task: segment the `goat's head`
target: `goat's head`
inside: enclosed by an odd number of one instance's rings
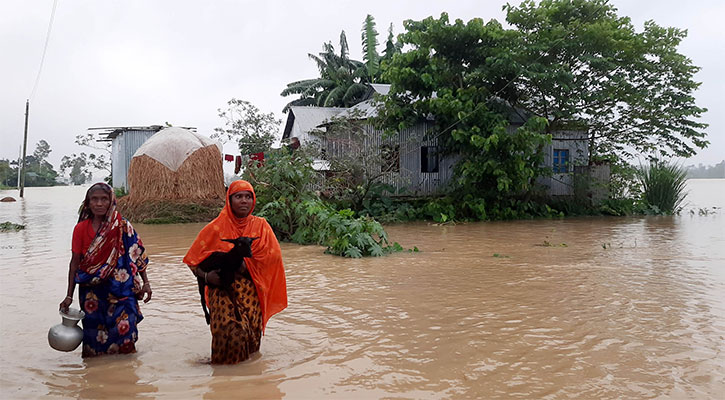
[[[254,240],[259,239],[258,237],[249,237],[241,236],[234,239],[220,239],[223,241],[228,242],[234,244],[235,248],[238,247],[242,249],[242,253],[243,257],[252,257],[251,245]]]

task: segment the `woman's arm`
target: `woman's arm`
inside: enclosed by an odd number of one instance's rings
[[[201,268],[189,266],[195,277],[200,278],[206,283],[211,284],[215,286],[221,286],[221,279],[219,275],[219,270],[214,270],[207,272],[202,271]]]
[[[150,283],[148,280],[146,269],[141,270],[139,273],[143,281],[143,285],[140,294],[141,294],[143,299],[144,303],[146,303],[151,300],[152,295],[152,291]],[[143,297],[144,295],[145,297],[144,299]]]
[[[72,302],[75,285],[75,276],[81,260],[81,254],[73,253],[69,264],[69,268],[67,290],[67,294],[64,300],[60,303],[60,307],[59,307],[61,311],[66,311]]]

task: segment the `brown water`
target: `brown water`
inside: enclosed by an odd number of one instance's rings
[[[180,259],[202,225],[136,226],[152,257],[149,272],[155,298],[142,308],[146,319],[139,325],[138,354],[82,360],[79,349],[70,353],[57,352],[47,345],[47,329],[61,320],[56,310],[64,295],[74,214],[85,188],[27,188],[24,201],[0,204],[0,220],[26,224],[28,229],[14,233],[0,233],[0,393],[2,398],[172,398],[357,399],[405,398],[414,399],[513,398],[718,398],[725,390],[725,209],[706,216],[686,213],[675,217],[599,218],[483,223],[442,226],[419,223],[387,227],[391,238],[406,247],[417,246],[422,252],[397,254],[381,258],[354,260],[325,255],[320,247],[282,244],[287,273],[290,307],[270,321],[259,355],[237,366],[210,366],[210,335],[202,315],[193,278]],[[725,180],[690,180],[692,208],[725,204]]]

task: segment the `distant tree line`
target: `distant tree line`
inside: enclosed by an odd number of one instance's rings
[[[708,179],[725,179],[725,159],[719,163],[712,166],[706,166],[701,164],[698,166],[691,165],[687,167],[687,178],[695,178],[699,179],[703,178]]]
[[[110,159],[110,144],[97,145],[92,133],[76,135],[76,144],[97,150],[101,150],[103,154],[88,153],[82,152],[78,154],[73,153],[69,156],[62,156],[59,172],[55,170],[53,165],[47,161],[48,156],[52,151],[48,142],[42,139],[38,142],[32,154],[25,156],[25,186],[29,187],[38,186],[55,186],[63,183],[58,180],[61,176],[67,176],[70,184],[79,185],[84,184],[92,180],[94,170],[104,170],[110,173],[106,181],[110,181],[111,164]],[[23,164],[16,160],[0,159],[0,187],[9,188],[18,186],[18,174]]]
[[[36,147],[32,154],[26,156],[25,161],[26,172],[25,181],[25,186],[55,186],[58,175],[54,168],[47,160],[48,155],[52,152],[49,144],[44,140],[40,140],[36,145]],[[5,159],[0,161],[0,185],[7,187],[17,187],[18,179],[19,164],[18,160],[9,160]]]

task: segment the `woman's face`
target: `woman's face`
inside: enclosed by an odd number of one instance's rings
[[[243,218],[249,215],[251,211],[254,199],[252,192],[248,191],[241,191],[235,193],[230,196],[230,206],[233,212],[237,218]]]
[[[104,191],[99,189],[91,192],[89,199],[89,204],[91,211],[94,215],[98,217],[105,216],[110,206],[110,196]]]

